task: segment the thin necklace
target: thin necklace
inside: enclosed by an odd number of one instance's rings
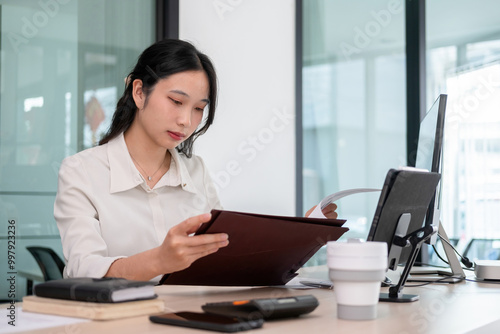
[[[148,180],[149,181],[153,180],[152,179],[155,175],[161,168],[164,164],[167,155],[165,153],[165,156],[161,164],[158,168],[152,175],[148,176],[147,174],[148,174],[144,169],[132,155],[130,155],[131,157],[138,166],[146,176]]]

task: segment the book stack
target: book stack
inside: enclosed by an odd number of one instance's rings
[[[23,297],[23,311],[75,317],[97,320],[107,320],[128,317],[161,313],[166,309],[163,300],[158,299],[154,291],[154,282],[133,281],[119,278],[69,278],[71,279],[54,280],[39,284],[34,287],[34,295]]]

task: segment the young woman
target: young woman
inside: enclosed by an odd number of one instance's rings
[[[88,276],[93,277],[111,276],[142,280],[150,280],[163,274],[184,269],[197,259],[214,252],[228,244],[227,235],[221,234],[190,236],[200,225],[210,219],[210,209],[221,208],[212,182],[202,160],[191,153],[194,140],[208,129],[214,118],[217,94],[216,75],[211,60],[187,42],[176,40],[163,40],[152,45],[143,52],[133,70],[128,76],[125,91],[118,103],[109,132],[101,141],[99,146],[81,152],[64,160],[60,169],[58,189],[54,210],[55,217],[60,231],[66,263],[64,277]]]
[[[192,154],[193,142],[210,127],[214,118],[217,94],[216,74],[210,59],[187,42],[176,40],[163,40],[152,45],[141,54],[135,67],[127,78],[125,90],[117,106],[110,129],[98,146],[81,152],[64,160],[60,169],[58,189],[54,207],[54,214],[61,235],[66,266],[64,277],[121,277],[138,280],[158,279],[164,274],[182,270],[199,258],[215,252],[220,248],[228,245],[228,237],[225,233],[196,236],[192,235],[202,223],[209,221],[211,209],[222,209],[214,185],[202,160]]]

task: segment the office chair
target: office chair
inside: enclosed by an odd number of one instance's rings
[[[44,281],[54,280],[63,278],[63,271],[65,264],[58,255],[51,249],[46,247],[32,246],[28,246],[27,249],[33,256],[38,264],[41,270],[43,275]],[[28,291],[30,295],[32,291],[32,286],[33,282],[30,280],[28,280]]]
[[[493,239],[473,238],[467,245],[462,256],[467,257],[471,260],[500,260],[500,239]]]

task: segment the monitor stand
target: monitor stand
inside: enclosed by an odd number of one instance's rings
[[[427,268],[420,270],[414,267],[410,273],[410,277],[406,280],[409,282],[424,282],[457,283],[463,281],[466,276],[454,250],[450,244],[449,239],[441,222],[439,222],[438,234],[443,240],[442,244],[450,267],[451,271],[431,269]]]

